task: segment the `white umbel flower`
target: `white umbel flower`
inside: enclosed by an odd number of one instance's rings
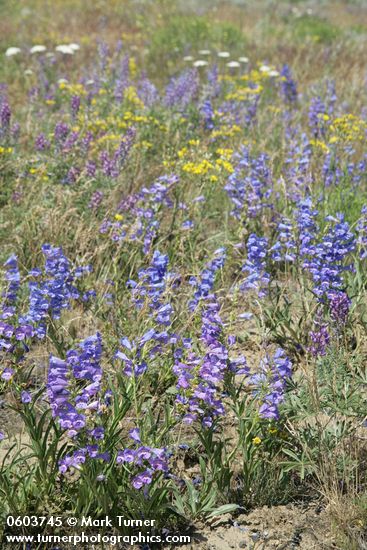
[[[17,47],[10,47],[6,50],[5,55],[7,57],[11,57],[16,55],[20,53],[21,51],[21,49]]]
[[[205,60],[196,60],[193,64],[193,66],[197,68],[207,66],[208,64],[209,63]]]
[[[226,62],[226,66],[230,68],[236,68],[240,67],[240,63],[237,61],[231,61],[227,63]]]
[[[204,49],[203,50],[199,50],[199,55],[203,55],[206,56],[210,55],[211,51],[210,53],[210,50]]]
[[[217,53],[218,57],[222,58],[226,58],[230,57],[230,53],[226,51],[221,51]]]
[[[193,56],[189,55],[186,56],[182,59],[187,62],[193,61],[194,60]]]
[[[239,57],[238,59],[240,63],[242,63],[247,64],[249,61],[248,57],[242,56],[243,57]]]
[[[30,53],[33,54],[42,53],[46,51],[47,50],[46,46],[42,45],[35,45],[30,49]]]
[[[272,70],[271,69],[269,66],[265,65],[261,65],[259,69],[259,70],[264,73],[268,73]]]
[[[70,45],[61,44],[61,45],[56,46],[55,51],[56,51],[65,55],[73,55],[74,53],[74,49],[71,48]]]

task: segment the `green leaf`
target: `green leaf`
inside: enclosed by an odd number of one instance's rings
[[[219,507],[213,511],[209,514],[208,513],[208,517],[214,517],[228,513],[232,512],[240,508],[240,506],[236,504],[232,503],[233,504],[227,504]]]

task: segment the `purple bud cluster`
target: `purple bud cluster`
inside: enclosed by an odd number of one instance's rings
[[[219,70],[217,65],[214,64],[208,69],[207,74],[208,85],[206,90],[208,96],[214,98],[219,96],[221,92],[222,88],[222,84],[219,77]]]
[[[54,132],[54,136],[56,143],[61,144],[63,144],[70,131],[69,127],[66,123],[62,122],[58,122],[55,126]]]
[[[38,151],[45,151],[49,149],[51,145],[49,140],[46,137],[44,133],[40,133],[36,138],[35,143],[35,149]]]
[[[311,331],[310,336],[311,344],[309,348],[310,353],[315,357],[322,356],[326,355],[326,351],[330,341],[330,336],[327,324],[323,323],[324,324],[317,323],[318,325],[317,330]]]
[[[77,118],[76,117],[79,111],[81,103],[81,99],[80,96],[74,95],[73,95],[71,99],[70,104],[72,115],[73,118]]]
[[[351,301],[346,292],[335,292],[331,294],[329,304],[331,317],[337,325],[339,327],[343,326],[346,322],[350,311]]]
[[[0,107],[0,137],[4,138],[8,135],[10,128],[11,114],[11,110],[9,104],[6,100],[5,100],[1,102]]]

